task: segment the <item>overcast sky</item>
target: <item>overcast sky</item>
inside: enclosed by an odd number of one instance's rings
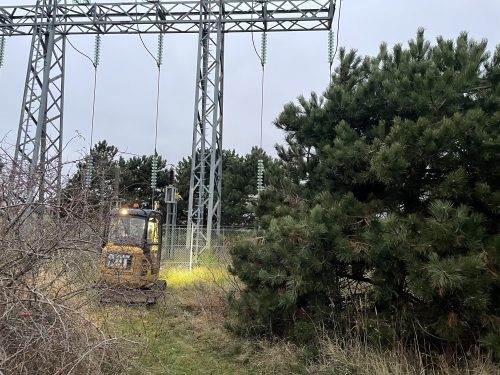
[[[418,27],[425,27],[427,38],[433,41],[439,35],[455,39],[461,31],[468,31],[470,36],[476,40],[487,38],[490,51],[500,42],[500,0],[422,0],[418,1],[396,0],[343,0],[340,27],[340,45],[358,50],[360,54],[376,55],[380,42],[385,41],[391,46],[399,42],[405,43],[415,36]],[[143,47],[137,35],[105,36],[102,41],[101,63],[98,72],[97,98],[94,141],[105,139],[122,151],[138,154],[149,154],[153,153],[156,89],[156,64]],[[322,94],[329,81],[327,57],[327,31],[272,33],[268,35],[268,63],[266,67],[263,149],[275,156],[274,145],[282,142],[283,136],[272,124],[286,103],[294,100],[301,94],[308,95],[312,90]],[[162,68],[160,121],[158,147],[160,153],[174,164],[191,153],[197,50],[197,35],[169,35],[165,37],[164,64]],[[225,48],[224,149],[234,149],[240,154],[244,154],[259,143],[260,115],[260,63],[253,49],[250,34],[227,34]],[[65,144],[79,132],[84,136],[72,140],[65,151],[64,160],[73,160],[88,151],[91,118],[93,66],[67,44],[64,134]],[[7,39],[5,65],[0,70],[0,138],[6,137],[8,142],[15,144],[28,58],[30,37],[14,37]],[[70,36],[72,43],[92,57],[94,40],[93,36]],[[152,51],[156,51],[156,36],[146,34],[143,38]],[[1,5],[30,4],[36,0],[0,0]],[[255,34],[256,43],[260,42],[260,34]]]

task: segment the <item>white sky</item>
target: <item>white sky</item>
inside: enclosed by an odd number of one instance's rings
[[[473,39],[488,38],[490,51],[500,42],[500,0],[424,0],[418,1],[396,0],[343,0],[340,28],[340,46],[357,49],[362,54],[377,54],[380,42],[385,41],[391,46],[399,42],[405,43],[415,36],[417,27],[425,27],[427,38],[433,42],[438,35],[455,39],[461,31],[467,31]],[[140,44],[139,36],[103,36],[101,62],[99,67],[94,141],[105,139],[123,151],[139,154],[153,153],[156,89],[156,64]],[[300,94],[308,95],[312,91],[322,93],[329,82],[327,58],[327,32],[289,32],[268,34],[268,63],[266,67],[263,149],[275,156],[274,145],[282,142],[283,136],[272,124],[286,103],[295,99]],[[197,34],[187,35],[167,35],[162,69],[160,123],[158,146],[159,152],[173,164],[191,153],[197,49]],[[260,116],[260,63],[253,49],[250,34],[227,34],[225,48],[224,149],[235,149],[240,154],[246,153],[259,142]],[[73,160],[87,151],[90,135],[93,71],[92,65],[67,45],[64,135],[66,143],[79,132],[86,138],[73,139],[66,148],[64,160]],[[7,38],[5,65],[0,70],[0,136],[14,145],[18,125],[28,58],[30,37]],[[92,57],[94,40],[92,36],[70,36],[72,43]],[[30,4],[35,0],[0,0],[0,5]],[[156,36],[146,35],[143,39],[152,51],[156,51]],[[260,35],[254,35],[259,50]]]

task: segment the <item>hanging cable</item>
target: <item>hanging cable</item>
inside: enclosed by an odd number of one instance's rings
[[[6,43],[5,38],[6,37],[2,36],[0,38],[0,67],[1,69],[4,63],[5,47]]]
[[[342,0],[339,0],[339,9],[337,23],[336,40],[334,53],[333,50],[333,46],[334,34],[332,30],[329,31],[328,36],[328,57],[330,77],[330,82],[331,84],[332,76],[332,66],[338,50],[339,40],[340,23],[341,15],[342,4]]]
[[[158,39],[157,54],[156,59],[154,56],[145,44],[139,32],[139,36],[144,47],[149,54],[155,61],[158,69],[157,80],[156,106],[155,123],[154,151],[152,159],[151,179],[152,199],[152,207],[154,210],[154,202],[155,192],[157,185],[158,163],[157,143],[158,137],[159,109],[161,74],[161,67],[163,63],[164,37],[163,33],[158,34]]]
[[[267,61],[267,34],[265,30],[262,35],[261,44],[261,64],[262,68],[261,87],[261,97],[260,120],[260,140],[259,145],[262,150],[263,127],[263,123],[264,101],[264,93],[265,71],[265,65]]]
[[[79,49],[73,44],[69,38],[66,39],[72,48],[78,53],[84,57],[93,65],[94,69],[93,95],[92,106],[91,129],[89,147],[89,154],[87,157],[85,177],[84,183],[86,188],[90,188],[90,186],[92,181],[94,164],[93,166],[93,158],[91,154],[93,145],[93,137],[95,117],[96,94],[97,84],[97,68],[100,63],[101,45],[101,35],[99,34],[95,36],[94,53],[93,59]]]
[[[260,136],[259,145],[262,149],[263,124],[263,119],[264,97],[264,87],[265,69],[265,65],[267,61],[267,32],[263,31],[261,39],[261,53],[259,54],[255,43],[254,36],[253,27],[251,30],[251,37],[252,43],[255,53],[259,60],[261,64],[262,69],[261,82],[261,97],[260,120]],[[252,0],[252,10],[253,10],[255,2]],[[253,11],[251,14],[251,24],[253,20]]]
[[[158,66],[158,60],[154,56],[146,45],[140,33],[138,34],[141,42],[143,46],[147,52],[153,59],[154,61],[155,59],[155,61]]]
[[[261,63],[261,65],[263,65],[263,61],[261,56],[257,50],[254,38],[253,23],[253,10],[255,2],[256,1],[252,0],[252,12],[250,16],[251,21],[251,38],[253,47],[256,55],[260,61]]]
[[[92,111],[91,126],[90,143],[89,160],[87,166],[87,170],[88,182],[86,179],[86,184],[87,188],[90,188],[93,172],[93,157],[92,153],[93,141],[93,137],[95,117],[96,94],[97,82],[97,68],[100,62],[101,42],[101,35],[97,34],[95,38],[94,53],[94,60],[92,61],[94,68],[94,77],[93,92]]]
[[[157,86],[156,108],[155,129],[155,140],[154,146],[155,156],[157,153],[157,141],[158,133],[159,111],[160,88],[161,76],[161,66],[163,62],[164,37],[163,32],[158,35],[158,38],[157,58],[156,60],[158,69]]]
[[[96,96],[97,76],[97,69],[100,62],[101,44],[101,35],[97,34],[95,38],[94,58],[93,62],[94,70],[94,83],[93,96],[92,111],[91,130],[90,145],[93,146],[93,133],[94,129],[95,111]]]
[[[328,57],[330,82],[331,82],[332,74],[332,67],[334,59],[334,34],[333,30],[329,30],[328,35]]]
[[[76,47],[74,45],[68,37],[67,40],[71,47],[78,53],[87,59],[94,67],[94,76],[93,93],[92,114],[91,125],[90,148],[91,149],[93,145],[93,135],[94,123],[95,111],[96,95],[97,73],[97,67],[100,62],[101,40],[101,36],[99,33],[96,37],[95,42],[94,55],[94,59],[93,59],[83,52]]]
[[[263,124],[263,117],[264,95],[264,79],[265,71],[264,67],[267,59],[267,32],[263,30],[261,41],[261,53],[259,54],[255,43],[254,36],[253,27],[251,30],[251,37],[252,43],[255,53],[259,60],[261,64],[262,69],[261,82],[261,97],[260,120],[260,130],[259,147],[262,148],[262,138],[263,130],[262,132]],[[253,11],[251,14],[251,24],[253,20]],[[254,1],[252,1],[252,11],[254,6]]]
[[[93,66],[94,64],[94,63],[93,59],[86,54],[80,50],[75,46],[74,45],[68,37],[66,40],[75,51],[87,59]]]
[[[155,156],[157,153],[157,135],[158,131],[159,111],[160,86],[161,76],[161,66],[163,62],[164,37],[164,35],[162,32],[158,35],[158,40],[157,57],[154,56],[143,40],[139,26],[137,26],[137,29],[140,40],[144,48],[151,57],[155,62],[158,68],[157,83],[156,111],[155,128],[155,139],[154,146]],[[137,15],[136,20],[139,20]],[[137,0],[135,2],[137,7]]]
[[[260,120],[260,139],[259,146],[262,151],[263,131],[263,124],[264,102],[264,93],[265,71],[265,65],[267,61],[267,33],[265,30],[262,34],[261,43],[261,53],[260,57],[262,70],[261,87],[261,97]],[[264,189],[263,181],[264,171],[264,161],[259,158],[257,168],[257,193],[260,194]]]
[[[152,158],[151,181],[152,196],[151,197],[151,206],[154,210],[154,204],[155,192],[157,185],[158,162],[157,147],[158,124],[159,118],[159,105],[160,93],[161,71],[161,67],[163,60],[163,52],[164,44],[163,33],[159,33],[158,40],[157,57],[154,56],[146,45],[143,39],[139,28],[137,28],[138,34],[141,42],[144,48],[147,52],[153,59],[156,63],[158,69],[157,80],[156,106],[155,125],[154,153]]]
[[[160,89],[161,73],[161,66],[163,62],[164,36],[162,31],[158,36],[158,40],[157,57],[154,56],[143,40],[139,26],[137,26],[137,29],[140,40],[144,48],[151,57],[155,62],[158,68],[157,83],[156,107],[155,130],[154,153],[157,154],[157,136],[158,132],[159,110]],[[134,1],[137,7],[137,0]],[[136,19],[138,22],[138,15]]]
[[[264,93],[265,71],[265,65],[267,61],[267,32],[264,30],[262,34],[261,41],[261,53],[259,54],[256,47],[252,27],[251,34],[252,44],[256,55],[260,61],[262,69],[261,82],[261,93],[260,124],[260,128],[259,147],[262,151],[263,131],[263,123],[264,101]],[[263,180],[264,168],[264,163],[262,159],[259,158],[257,168],[257,193],[260,194],[260,192],[264,190]],[[253,20],[253,10],[255,2],[252,0],[252,5],[251,24]]]

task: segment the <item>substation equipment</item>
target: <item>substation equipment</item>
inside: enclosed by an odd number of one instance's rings
[[[35,5],[0,6],[0,37],[12,37],[31,36],[31,46],[14,157],[14,170],[29,172],[27,174],[13,173],[10,183],[16,200],[30,205],[60,200],[63,141],[65,58],[67,37],[73,35],[142,34],[198,34],[197,72],[194,110],[191,171],[188,212],[188,227],[194,230],[192,238],[206,248],[210,245],[212,229],[220,229],[221,212],[224,56],[224,40],[227,33],[240,33],[296,31],[331,31],[336,0],[209,0],[149,1],[122,3],[88,3],[69,4],[67,0],[38,0]]]

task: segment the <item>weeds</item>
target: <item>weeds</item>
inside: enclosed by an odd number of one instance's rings
[[[420,352],[416,346],[412,351],[401,347],[390,349],[384,349],[370,345],[358,339],[338,337],[340,336],[325,335],[319,342],[319,355],[316,360],[309,365],[306,374],[323,375],[331,374],[340,375],[354,374],[359,375],[385,375],[396,374],[419,375],[426,374],[455,375],[468,374],[487,375],[500,374],[500,368],[492,362],[490,357],[484,357],[479,351],[462,358],[462,363],[450,363],[441,355],[430,355]]]
[[[115,374],[121,371],[122,355],[119,350],[118,338],[110,336],[84,314],[84,308],[94,301],[95,261],[100,242],[99,222],[89,215],[81,215],[89,212],[84,195],[76,196],[72,202],[62,205],[52,199],[35,205],[21,203],[9,182],[12,171],[7,154],[0,154],[0,215],[0,234],[2,249],[0,260],[0,374]],[[18,169],[15,173],[24,173]]]

